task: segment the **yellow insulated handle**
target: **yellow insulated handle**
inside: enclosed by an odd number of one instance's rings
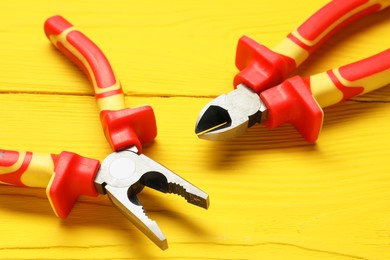
[[[58,49],[85,72],[92,84],[97,102],[100,112],[100,118],[106,138],[113,150],[116,151],[126,149],[136,145],[139,152],[142,153],[142,143],[150,142],[157,136],[157,130],[155,116],[153,110],[150,106],[144,106],[131,109],[125,107],[124,94],[120,83],[115,75],[107,58],[97,45],[65,19],[60,16],[53,16],[46,20],[44,27],[45,34],[53,44]]]
[[[59,155],[47,154],[41,154],[29,152],[23,152],[4,150],[0,150],[0,183],[10,185],[34,187],[46,188],[46,193],[52,207],[56,215],[62,218],[66,218],[80,195],[97,196],[98,194],[94,186],[94,180],[100,165],[99,161],[68,152],[63,152]]]
[[[5,150],[0,150],[0,183],[20,186],[37,187],[46,188],[54,172],[54,160],[52,155],[48,154],[42,154],[27,152],[21,152]]]
[[[354,96],[368,92],[386,85],[390,83],[390,49],[365,59],[338,68],[312,76],[303,78],[296,76],[288,79],[276,86],[260,93],[260,97],[268,109],[268,117],[265,123],[270,128],[274,128],[285,123],[290,123],[310,142],[316,141],[322,128],[323,118],[323,112],[322,108],[344,101]]]
[[[351,23],[372,13],[380,11],[390,6],[390,0],[373,0],[369,1],[365,0],[333,0],[319,10],[310,17],[296,29],[291,32],[282,42],[273,49],[276,53],[279,53],[295,60],[297,68],[302,63],[331,36]]]
[[[246,36],[241,37],[237,45],[236,60],[236,65],[240,72],[234,77],[234,86],[241,84],[245,84],[258,94],[265,90],[275,86],[284,81],[301,64],[330,37],[353,22],[366,16],[384,9],[390,6],[390,0],[333,0],[320,9],[311,16],[296,29],[289,33],[275,48],[270,49]]]
[[[308,77],[306,80],[310,81],[310,88],[313,95],[316,100],[321,107],[326,107],[346,100],[352,97],[369,92],[384,86],[390,83],[390,49],[365,59],[334,69]]]

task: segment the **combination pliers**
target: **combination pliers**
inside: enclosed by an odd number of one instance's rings
[[[235,89],[227,94],[219,96],[208,103],[201,111],[196,122],[195,132],[200,138],[208,140],[227,140],[243,134],[250,127],[258,123],[265,123],[268,128],[274,128],[285,123],[291,123],[308,142],[316,142],[321,130],[324,116],[322,108],[344,101],[357,95],[363,94],[384,86],[390,83],[390,48],[371,57],[344,66],[311,76],[305,77],[296,76],[286,79],[301,64],[321,45],[332,35],[352,22],[370,14],[384,9],[390,6],[390,0],[333,0],[316,12],[301,25],[290,33],[283,41],[272,50],[246,36],[239,39],[236,55],[236,66],[240,71],[234,78]]]
[[[106,139],[114,152],[107,156],[101,163],[97,160],[84,157],[74,153],[65,151],[59,154],[44,154],[4,150],[0,150],[0,183],[21,186],[46,188],[47,196],[56,215],[61,218],[66,218],[80,195],[95,196],[106,194],[117,208],[127,217],[147,236],[162,249],[166,249],[168,245],[165,237],[156,222],[148,218],[137,196],[145,186],[166,193],[174,193],[182,196],[190,203],[207,209],[209,205],[209,196],[201,190],[162,165],[142,154],[142,144],[153,140],[157,133],[155,116],[152,108],[148,106],[133,108],[126,108],[122,88],[107,59],[100,49],[87,37],[61,16],[54,16],[46,20],[44,27],[45,34],[54,45],[85,72],[93,86],[95,95],[100,112],[100,117]]]

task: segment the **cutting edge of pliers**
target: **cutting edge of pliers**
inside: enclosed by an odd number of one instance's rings
[[[251,89],[243,84],[239,84],[236,89],[226,94],[222,94],[208,103],[201,111],[197,119],[195,132],[200,138],[208,140],[229,140],[242,134],[250,127],[257,123],[263,122],[267,117],[267,108],[257,94]]]

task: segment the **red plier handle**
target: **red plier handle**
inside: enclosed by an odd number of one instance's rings
[[[61,16],[53,16],[46,21],[44,25],[44,31],[49,40],[66,56],[85,72],[93,86],[95,95],[100,111],[100,117],[106,138],[114,151],[122,150],[132,146],[136,146],[139,152],[142,153],[142,143],[153,141],[157,134],[156,122],[153,110],[150,106],[145,106],[134,108],[125,108],[124,95],[121,85],[114,73],[108,60],[101,50],[87,37]]]
[[[290,123],[310,142],[316,141],[320,133],[322,127],[324,116],[322,108],[343,102],[355,96],[369,92],[389,84],[390,80],[390,49],[387,50],[362,60],[314,75],[305,77],[295,76],[284,81],[280,84],[274,87],[264,91],[260,95],[261,99],[268,109],[268,118],[265,123],[270,128],[274,128],[285,123]]]
[[[263,91],[280,83],[284,80],[317,49],[331,36],[343,28],[355,21],[361,18],[390,6],[390,0],[333,0],[320,9],[294,30],[274,48],[272,50],[246,36],[240,38],[237,46],[236,59],[236,65],[240,72],[235,76],[234,83],[235,87],[242,83],[249,87],[259,94]]]
[[[94,186],[94,180],[101,163],[97,160],[84,157],[71,152],[63,152],[59,155],[53,154],[44,154],[20,151],[0,150],[0,183],[25,187],[33,187],[46,188],[46,194],[55,213],[58,217],[66,218],[80,195],[97,196],[98,194]]]

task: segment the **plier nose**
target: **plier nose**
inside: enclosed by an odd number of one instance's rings
[[[264,121],[267,117],[267,110],[265,105],[259,97],[254,91],[243,84],[239,84],[236,89],[226,94],[221,95],[211,101],[201,110],[196,123],[195,132],[198,136],[200,138],[208,140],[229,140],[244,133],[247,129],[257,123]]]
[[[94,182],[98,192],[102,194],[107,194],[114,205],[142,231],[147,236],[162,249],[166,249],[168,246],[166,238],[155,221],[151,220],[147,215],[141,203],[136,195],[141,192],[145,186],[164,193],[173,193],[184,197],[190,203],[207,209],[209,205],[209,198],[207,194],[165,167],[156,162],[143,154],[138,154],[137,147],[133,147],[123,151],[111,153],[102,163]]]

